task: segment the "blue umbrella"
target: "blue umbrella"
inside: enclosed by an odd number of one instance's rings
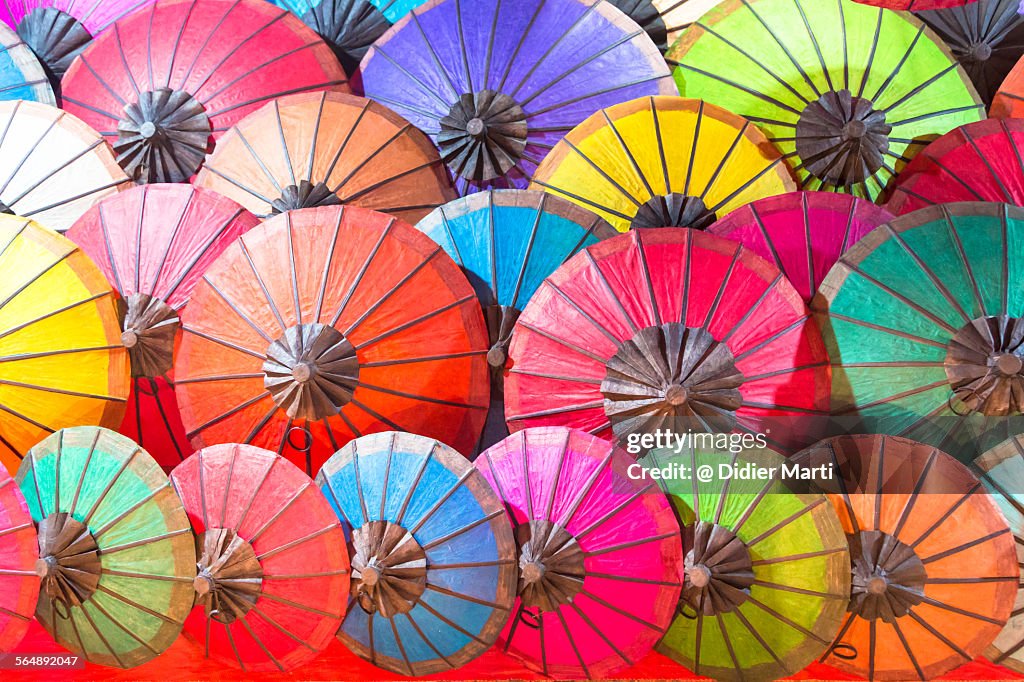
[[[56,105],[56,100],[46,73],[35,55],[16,33],[6,25],[0,22],[0,100],[27,100],[40,102],[51,105]]]

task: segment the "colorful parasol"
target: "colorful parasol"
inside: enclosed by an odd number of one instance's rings
[[[1019,578],[1013,537],[992,499],[963,465],[936,448],[901,438],[865,435],[840,437],[825,441],[796,455],[795,462],[812,468],[825,467],[835,478],[822,482],[848,536],[852,566],[852,588],[846,616],[826,662],[854,675],[881,680],[932,679],[973,659],[993,640],[1010,616]]]
[[[435,437],[469,454],[477,444],[488,406],[487,333],[475,294],[456,264],[436,244],[406,223],[357,207],[325,207],[285,213],[254,229],[230,246],[207,272],[182,316],[184,335],[175,360],[176,390],[184,424],[196,448],[217,443],[245,442],[279,452],[312,474],[341,446],[360,435],[387,430],[405,430]]]
[[[666,51],[670,45],[676,41],[683,31],[693,23],[704,13],[721,2],[723,0],[608,0],[643,28],[662,52]]]
[[[810,302],[822,281],[842,254],[872,230],[894,217],[888,211],[864,200],[847,195],[816,192],[795,192],[759,200],[738,209],[712,225],[707,232],[739,242],[761,257],[774,263],[794,286],[806,302]]]
[[[339,637],[351,651],[379,667],[412,677],[458,668],[491,648],[508,618],[514,600],[516,575],[514,541],[499,500],[485,478],[461,455],[439,441],[410,434],[391,432],[361,437],[347,445],[327,461],[317,477],[317,485],[328,498],[344,527],[352,560],[352,599]]]
[[[195,531],[198,572],[194,582],[195,606],[185,624],[186,635],[200,643],[208,657],[250,672],[291,670],[308,662],[329,645],[342,622],[348,597],[349,565],[344,533],[328,502],[304,473],[274,453],[253,446],[226,444],[203,449],[177,466],[170,477]]]
[[[790,171],[779,154],[751,122],[702,101],[668,97],[650,97],[619,104],[594,114],[559,142],[537,170],[532,187],[563,196],[598,213],[619,230],[642,227],[684,227],[705,228],[721,216],[750,201],[796,189]]]
[[[792,676],[828,649],[841,624],[850,592],[849,551],[842,527],[825,495],[791,490],[783,480],[721,475],[723,466],[730,472],[780,470],[786,460],[774,451],[755,447],[732,454],[696,443],[679,450],[651,450],[641,461],[646,471],[686,466],[691,473],[708,468],[714,475],[707,479],[681,478],[663,479],[661,484],[682,519],[686,575],[678,611],[658,650],[701,676],[724,681],[767,681]]]
[[[13,474],[26,450],[60,428],[85,424],[98,424],[116,427],[123,417],[129,386],[128,355],[122,348],[114,295],[102,273],[81,250],[65,238],[26,219],[0,215],[0,405],[0,462]]]
[[[480,449],[484,449],[509,435],[504,419],[503,395],[504,373],[513,328],[523,308],[532,297],[544,279],[553,273],[563,262],[583,248],[615,234],[610,225],[594,214],[558,197],[542,193],[523,190],[489,190],[460,199],[440,207],[415,226],[436,241],[458,263],[473,285],[484,311],[488,329],[490,348],[486,357],[491,368],[491,406]]]
[[[600,108],[640,96],[678,94],[660,53],[644,32],[611,4],[597,0],[521,0],[511,4],[500,0],[432,0],[404,17],[375,43],[362,62],[362,84],[367,96],[391,108],[431,136],[454,175],[461,195],[488,188],[525,188],[545,155],[563,135]]]
[[[961,124],[984,118],[984,106],[963,69],[957,65],[946,46],[915,17],[861,5],[849,0],[729,0],[703,17],[667,54],[677,64],[676,79],[682,94],[724,107],[757,123],[794,166],[802,189],[846,192],[874,201],[886,192],[896,174],[930,139]]]
[[[1017,62],[1000,85],[992,101],[990,112],[992,118],[1020,118],[1024,109],[1024,61],[1024,57]]]
[[[634,663],[649,652],[668,627],[680,593],[683,568],[678,524],[667,500],[653,482],[633,479],[626,472],[633,461],[623,450],[587,434],[565,428],[551,427],[525,430],[486,450],[475,465],[501,496],[514,529],[519,569],[518,596],[512,617],[501,636],[500,646],[531,668],[551,677],[600,679]]]
[[[40,557],[35,569],[43,581],[36,616],[60,646],[84,656],[89,662],[120,668],[132,668],[156,657],[174,642],[192,605],[192,581],[197,571],[194,539],[183,506],[158,465],[144,450],[122,435],[97,427],[75,427],[54,433],[28,452],[16,478],[38,528]]]
[[[775,267],[735,242],[692,230],[664,228],[634,231],[596,244],[568,261],[543,283],[517,322],[510,349],[511,365],[505,384],[506,417],[511,431],[542,425],[563,425],[625,440],[632,433],[679,426],[682,419],[692,420],[692,427],[718,431],[751,430],[760,433],[765,419],[827,413],[829,376],[824,345],[800,295]]]
[[[327,205],[350,204],[392,214],[406,221],[417,221],[436,207],[456,197],[447,173],[430,141],[412,125],[383,106],[364,98],[334,93],[305,93],[276,100],[247,117],[222,138],[195,182],[199,186],[212,189],[239,202],[258,215],[265,216],[289,210]]]
[[[5,25],[0,24],[0,100],[24,100],[41,102],[50,105],[56,105],[56,98],[41,64],[19,35]]]
[[[120,431],[140,444],[165,468],[172,467],[192,453],[183,428],[173,390],[173,350],[180,323],[179,314],[202,273],[229,244],[260,221],[229,199],[186,185],[153,185],[135,188],[105,200],[85,214],[66,235],[96,262],[121,296],[121,342],[128,348],[133,384]]]
[[[281,95],[312,90],[348,90],[345,74],[328,47],[295,16],[259,0],[161,0],[114,23],[82,52],[61,80],[65,107],[104,135],[113,146],[123,169],[137,182],[185,182],[200,168],[212,138],[216,139],[247,114]]]
[[[39,594],[39,579],[35,572],[35,564],[39,557],[37,538],[33,521],[24,497],[6,469],[0,466],[0,660],[7,653],[14,651],[27,632],[36,607]]]
[[[129,181],[117,163],[110,148],[98,134],[73,115],[45,104],[22,101],[0,102],[0,213],[12,213],[34,219],[55,230],[64,231],[95,203],[128,187]]]
[[[1016,119],[988,119],[957,128],[936,140],[923,149],[898,177],[887,208],[895,214],[905,214],[935,204],[968,201],[1000,202],[1019,205],[1024,203],[1024,122]]]
[[[898,218],[873,232],[842,257],[822,285],[814,304],[833,363],[832,404],[834,414],[854,420],[858,429],[909,437],[935,445],[967,462],[977,455],[977,437],[993,423],[1024,412],[1024,291],[1019,285],[1024,267],[1024,209],[999,204],[965,203],[930,207]]]

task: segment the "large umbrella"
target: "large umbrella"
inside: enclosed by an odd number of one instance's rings
[[[968,462],[986,447],[977,441],[984,431],[1024,412],[1024,288],[1020,287],[1024,252],[1024,209],[999,204],[963,203],[929,207],[898,218],[873,232],[844,255],[820,287],[812,308],[817,312],[833,364],[832,412],[855,422],[851,426],[871,432],[905,436],[935,445]]]
[[[850,592],[849,552],[841,524],[824,494],[792,491],[778,476],[769,479],[728,477],[720,471],[780,471],[786,460],[774,451],[754,447],[734,454],[698,443],[679,449],[654,449],[640,460],[647,472],[686,468],[693,475],[660,480],[682,519],[686,577],[677,615],[657,649],[702,676],[717,680],[766,681],[791,676],[825,653],[840,627]],[[711,469],[712,477],[693,479],[701,469]]]
[[[34,571],[39,556],[37,538],[33,521],[24,497],[13,479],[4,467],[0,467],[0,659],[17,647],[28,630],[36,607],[39,594],[39,578]]]
[[[807,415],[825,415],[828,407],[829,373],[824,345],[800,295],[774,266],[737,243],[694,230],[663,228],[632,231],[587,248],[545,280],[517,322],[510,349],[511,367],[505,383],[506,418],[513,432],[530,426],[562,425],[623,439],[636,432],[683,427],[714,430],[763,430],[767,419],[797,420]],[[793,435],[801,431],[788,423]]]
[[[609,224],[598,216],[563,199],[548,194],[523,190],[489,190],[460,199],[440,207],[415,226],[437,242],[458,263],[473,285],[484,311],[488,329],[490,348],[486,357],[491,368],[491,406],[480,449],[484,449],[508,435],[503,404],[504,372],[513,328],[517,319],[544,279],[549,276],[566,260],[585,247],[616,234]]]
[[[660,53],[644,32],[618,9],[603,0],[520,0],[514,4],[498,0],[432,0],[403,18],[374,44],[361,64],[363,87],[367,96],[390,107],[432,137],[456,178],[460,193],[466,194],[489,187],[525,188],[544,156],[565,133],[602,107],[644,95],[678,94]]]
[[[62,79],[63,105],[105,136],[118,154],[118,162],[139,183],[187,181],[200,167],[210,144],[246,115],[281,95],[310,90],[348,90],[345,75],[330,49],[295,16],[260,0],[161,0],[118,21],[96,39],[78,57]]]
[[[512,617],[501,636],[500,646],[531,668],[553,677],[601,679],[639,660],[651,650],[670,624],[681,588],[683,566],[678,524],[667,500],[654,483],[633,478],[626,474],[633,460],[618,447],[584,433],[565,428],[553,427],[525,430],[487,449],[475,464],[501,496],[514,529],[519,565],[518,596]]]
[[[709,232],[738,242],[775,265],[795,287],[806,302],[810,302],[824,278],[842,254],[872,230],[894,217],[888,211],[869,202],[849,195],[815,192],[794,192],[759,200],[738,209],[710,226]]]
[[[180,324],[179,315],[203,272],[230,243],[260,222],[257,218],[232,201],[208,191],[185,185],[149,185],[129,190],[103,201],[81,217],[67,234],[96,263],[121,296],[121,342],[128,348],[133,384],[121,432],[138,442],[164,467],[171,468],[191,453],[173,392],[173,348]]]
[[[18,471],[17,480],[38,529],[40,558],[35,567],[43,582],[35,616],[60,645],[100,665],[128,668],[147,662],[166,650],[178,637],[193,600],[191,583],[196,574],[196,558],[193,534],[181,502],[158,465],[144,450],[122,435],[98,427],[74,427],[49,436],[30,451]]]
[[[195,289],[182,317],[184,335],[175,361],[176,389],[185,427],[195,446],[244,441],[285,455],[312,475],[341,446],[360,435],[387,430],[411,431],[434,437],[468,454],[475,448],[486,417],[488,403],[487,332],[474,292],[457,266],[438,245],[406,223],[357,207],[325,207],[285,213],[250,231],[226,250]]]
[[[886,191],[902,164],[910,160],[931,137],[984,117],[984,107],[968,77],[942,42],[913,15],[874,8],[847,0],[728,0],[700,20],[670,51],[668,57],[678,63],[676,78],[683,96],[700,98],[752,119],[783,152],[796,169],[801,189],[839,191],[874,200]]]
[[[56,105],[56,99],[45,72],[38,60],[19,35],[5,25],[0,24],[0,100],[23,100],[36,101],[51,105]]]
[[[95,203],[130,186],[127,177],[117,163],[110,147],[97,133],[73,115],[47,104],[20,101],[0,102],[0,213],[12,213],[38,220],[51,229],[65,230]]]
[[[221,139],[196,180],[196,185],[216,190],[263,216],[320,205],[350,204],[392,214],[406,221],[417,221],[436,207],[456,197],[446,170],[429,140],[412,125],[380,104],[355,96],[333,93],[305,93],[276,100],[244,119]]]
[[[27,450],[48,435],[63,427],[94,423],[116,428],[121,422],[129,389],[128,355],[121,345],[114,292],[100,271],[81,250],[65,238],[26,219],[0,215],[0,383],[0,462],[12,473]]]
[[[509,617],[516,591],[515,544],[500,501],[486,479],[464,457],[439,441],[411,434],[391,432],[362,437],[348,444],[327,461],[317,477],[317,484],[329,499],[345,530],[353,566],[350,607],[338,636],[355,654],[381,668],[416,677],[460,667],[491,648]]]
[[[302,471],[272,452],[246,445],[226,444],[203,449],[179,464],[171,474],[171,481],[184,506],[195,532],[198,573],[193,584],[196,593],[195,606],[185,625],[186,635],[199,642],[207,656],[250,672],[291,670],[310,661],[329,645],[342,622],[349,593],[349,559],[345,549],[345,534],[326,499]]]
[[[625,13],[645,30],[654,42],[663,52],[678,39],[682,32],[698,19],[704,13],[723,1],[721,0],[607,0]]]
[[[563,196],[600,214],[620,231],[640,227],[706,227],[725,214],[757,198],[793,191],[795,184],[785,161],[751,122],[704,102],[673,97],[650,97],[615,105],[593,115],[560,141],[537,170],[532,187]]]
[[[834,437],[796,455],[795,463],[832,472],[819,483],[826,491],[849,539],[852,578],[851,593],[845,619],[825,662],[864,678],[889,680],[932,679],[975,658],[990,643],[1006,622],[1013,607],[1019,576],[1013,537],[992,499],[966,467],[936,448],[901,438],[868,435]]]

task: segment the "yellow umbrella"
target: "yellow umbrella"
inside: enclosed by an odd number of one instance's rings
[[[128,356],[120,341],[121,333],[113,290],[95,264],[69,240],[25,218],[0,214],[0,461],[14,474],[25,451],[60,428],[87,424],[118,428],[123,416],[129,388]]]
[[[756,199],[792,191],[796,188],[791,172],[778,151],[750,121],[698,100],[670,97],[647,97],[603,109],[579,125],[554,147],[536,172],[531,189],[541,189],[569,199],[600,214],[620,231],[641,227],[706,227],[727,213]]]

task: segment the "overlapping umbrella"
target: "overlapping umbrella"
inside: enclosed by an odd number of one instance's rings
[[[576,255],[544,281],[516,324],[510,351],[511,365],[505,384],[506,418],[513,432],[530,426],[563,425],[622,439],[633,433],[668,427],[716,430],[761,430],[766,419],[797,419],[809,415],[825,415],[828,405],[829,373],[824,345],[800,295],[775,267],[735,242],[693,230],[666,228],[634,231],[597,244]]]
[[[608,0],[625,13],[645,30],[657,46],[664,52],[681,34],[686,29],[704,13],[723,0]]]
[[[185,624],[186,635],[200,643],[206,656],[250,672],[291,670],[308,662],[329,645],[342,622],[349,593],[349,559],[345,549],[345,535],[331,507],[309,477],[286,460],[267,450],[245,445],[225,444],[203,449],[176,466],[170,478],[195,531],[198,571],[194,582],[195,606]]]
[[[379,667],[413,677],[458,668],[491,648],[508,618],[514,601],[516,579],[515,544],[500,501],[486,479],[461,455],[437,440],[403,433],[391,432],[365,436],[350,443],[329,459],[317,476],[317,483],[332,505],[345,530],[352,559],[352,596],[348,612],[338,636],[350,650]]]
[[[842,0],[729,0],[703,17],[667,54],[678,65],[675,74],[682,95],[705,100],[753,120],[784,153],[796,170],[801,189],[839,191],[874,200],[885,193],[902,164],[910,160],[931,137],[984,117],[984,107],[968,77],[936,36],[915,17]]]
[[[894,217],[888,211],[867,201],[850,196],[831,193],[795,192],[759,200],[738,209],[712,225],[709,232],[738,242],[775,265],[794,286],[806,302],[810,302],[822,281],[841,255],[872,230]]]
[[[128,438],[107,429],[85,426],[62,430],[46,438],[27,453],[16,479],[38,528],[40,560],[35,567],[42,581],[36,617],[62,647],[82,655],[91,662],[122,669],[137,666],[159,655],[174,642],[192,605],[192,581],[196,574],[196,559],[193,534],[181,502],[155,460]]]
[[[63,427],[96,423],[116,428],[121,423],[129,388],[128,356],[121,345],[115,296],[100,270],[71,241],[26,219],[0,215],[0,393],[0,461],[12,474],[26,451],[49,434]]]
[[[246,115],[280,95],[311,90],[348,90],[345,75],[330,49],[295,16],[260,0],[161,0],[114,23],[82,52],[61,80],[64,106],[104,135],[113,146],[123,169],[138,182],[185,182],[200,168],[210,143]]]
[[[375,43],[361,63],[362,85],[367,96],[391,108],[431,136],[456,178],[460,193],[467,194],[485,188],[525,188],[541,160],[563,135],[600,108],[640,96],[677,94],[660,53],[644,32],[613,5],[599,0],[521,0],[513,4],[496,0],[432,0],[404,17]]]
[[[38,60],[19,35],[6,26],[0,23],[0,100],[26,100],[40,102],[51,105],[56,105],[56,99],[46,74]]]
[[[221,443],[247,442],[283,454],[311,474],[341,446],[360,435],[387,430],[409,431],[435,437],[469,454],[476,445],[486,416],[488,402],[487,331],[473,290],[454,262],[435,243],[409,225],[367,209],[333,206],[289,212],[253,229],[227,249],[196,288],[182,316],[183,337],[175,363],[176,391],[187,433],[197,447]]]
[[[35,612],[39,593],[39,578],[34,570],[39,556],[35,527],[24,497],[14,480],[4,467],[0,467],[0,657],[14,650],[25,636]]]
[[[358,97],[334,93],[308,93],[281,98],[247,117],[221,139],[195,182],[198,186],[210,188],[241,203],[256,214],[265,216],[295,209],[324,205],[351,204],[389,213],[412,223],[456,196],[447,173],[430,141],[409,123],[380,104]]]
[[[121,296],[121,341],[128,350],[133,383],[120,431],[140,444],[165,468],[173,467],[192,452],[183,428],[173,390],[173,348],[180,325],[179,314],[204,271],[231,242],[260,222],[257,218],[232,201],[208,191],[185,185],[148,185],[123,192],[100,203],[79,219],[67,234],[96,263]]]
[[[931,679],[973,659],[994,639],[1010,616],[1019,580],[1013,537],[992,498],[965,467],[940,450],[907,439],[869,435],[832,438],[796,455],[795,462],[812,468],[823,467],[833,472],[831,480],[821,480],[850,540],[852,587],[847,614],[826,662],[854,675],[883,680]]]
[[[550,427],[524,430],[486,450],[475,464],[501,497],[514,528],[519,564],[518,595],[514,612],[498,643],[504,650],[545,675],[562,678],[602,678],[634,663],[647,654],[669,626],[680,591],[683,571],[679,527],[669,503],[655,483],[628,477],[627,470],[634,460],[613,444],[569,428]]]

